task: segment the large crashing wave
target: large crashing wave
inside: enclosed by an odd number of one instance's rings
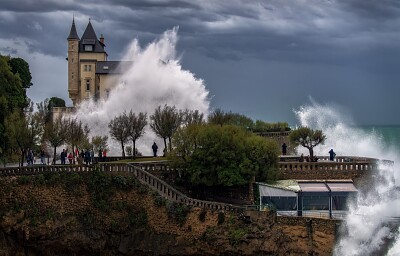
[[[109,135],[108,123],[111,119],[125,111],[130,111],[131,109],[136,113],[143,112],[147,113],[148,117],[152,114],[157,106],[166,104],[174,106],[178,109],[184,109],[197,110],[207,115],[209,108],[208,90],[205,87],[203,80],[196,78],[194,74],[187,70],[183,70],[179,60],[176,55],[176,46],[178,39],[177,32],[177,28],[165,32],[159,39],[149,44],[146,48],[142,49],[136,39],[134,39],[125,55],[126,60],[132,61],[132,65],[120,76],[115,87],[110,93],[109,98],[100,102],[88,101],[83,102],[78,108],[75,116],[84,123],[88,124],[91,131],[91,136],[98,135]],[[150,155],[152,142],[156,141],[159,145],[163,145],[162,140],[156,137],[154,133],[147,126],[145,135],[137,140],[138,150],[144,154]],[[120,146],[115,142],[109,139],[110,151],[111,155],[121,155]]]
[[[314,102],[309,105],[301,107],[299,110],[295,111],[301,125],[310,127],[314,129],[321,129],[327,135],[327,139],[324,145],[317,146],[315,150],[316,154],[321,155],[328,155],[328,151],[333,148],[337,155],[358,156],[364,156],[382,159],[395,160],[395,166],[388,166],[382,163],[375,174],[373,187],[368,190],[359,192],[356,200],[349,205],[349,213],[344,221],[340,231],[340,236],[334,250],[334,255],[375,255],[383,252],[389,255],[400,255],[400,240],[397,236],[398,230],[393,228],[392,223],[390,224],[391,217],[400,216],[400,200],[396,191],[396,187],[393,177],[398,181],[398,152],[392,148],[388,148],[384,143],[383,139],[378,133],[367,133],[360,129],[352,125],[350,120],[346,116],[339,112],[337,106],[329,105],[322,105]],[[388,245],[389,240],[394,241],[393,245]],[[305,150],[299,148],[299,152]]]

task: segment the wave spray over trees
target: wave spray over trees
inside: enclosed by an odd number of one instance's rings
[[[296,113],[302,126],[322,130],[327,137],[324,145],[318,145],[315,149],[316,155],[327,155],[330,148],[334,149],[338,156],[362,156],[395,161],[394,166],[379,163],[378,171],[369,175],[373,175],[369,185],[359,187],[358,195],[353,202],[349,202],[349,213],[343,222],[339,230],[339,236],[334,251],[334,255],[358,256],[365,255],[400,255],[400,244],[399,229],[393,221],[393,217],[400,217],[400,195],[396,188],[399,180],[399,153],[392,149],[388,148],[378,134],[366,132],[352,125],[351,121],[345,115],[341,114],[337,107],[313,103],[310,105],[301,107]],[[303,147],[298,150],[305,150]]]
[[[88,124],[91,131],[91,136],[96,135],[104,135],[108,134],[108,123],[116,116],[131,110],[135,113],[147,113],[147,116],[151,115],[158,106],[162,106],[166,104],[180,109],[199,110],[199,112],[207,114],[209,110],[209,93],[201,79],[196,78],[194,74],[187,70],[183,70],[176,52],[176,46],[178,39],[177,32],[177,28],[165,32],[159,39],[151,43],[142,49],[139,44],[138,40],[134,39],[125,55],[125,59],[132,62],[128,69],[119,77],[117,86],[110,93],[108,99],[97,102],[91,101],[86,101],[79,106],[76,117],[83,122]],[[156,136],[147,125],[144,136],[137,141],[139,151],[145,154],[150,154],[152,144]],[[111,151],[119,154],[120,150],[120,146],[115,143],[110,143]],[[161,143],[158,138],[157,141]]]

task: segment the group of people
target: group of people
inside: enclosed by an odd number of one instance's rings
[[[66,160],[68,160],[69,164],[74,164],[74,158],[78,164],[83,164],[83,162],[87,165],[94,163],[94,151],[92,150],[88,150],[84,151],[84,150],[79,151],[77,148],[75,151],[75,158],[74,157],[72,153],[73,152],[69,152],[65,149],[64,148],[60,155],[61,162],[62,166],[66,164]],[[102,152],[101,149],[99,155],[100,158],[104,158],[106,155],[106,151]]]
[[[28,150],[26,152],[26,156],[27,166],[32,165],[36,163],[36,158],[35,154],[33,150],[28,148]],[[46,159],[46,154],[44,150],[42,148],[39,154],[41,162],[40,163],[40,164],[44,165],[46,164],[45,157]]]

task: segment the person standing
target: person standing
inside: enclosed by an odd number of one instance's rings
[[[61,164],[64,165],[66,164],[65,159],[67,155],[65,154],[67,154],[64,148],[63,151],[62,151],[60,156],[61,160]]]
[[[107,153],[106,149],[104,149],[103,152],[103,161],[105,162],[106,161]]]
[[[47,164],[45,162],[45,153],[43,149],[41,149],[40,156],[41,160],[41,164],[43,165]]]
[[[283,143],[282,148],[282,155],[286,155],[287,153],[287,147],[286,143]]]
[[[157,157],[157,153],[158,147],[156,143],[154,142],[152,146],[153,153],[154,157]]]
[[[72,153],[69,153],[68,158],[69,164],[71,165],[73,161],[73,157]]]
[[[336,157],[336,154],[333,150],[332,148],[329,152],[330,157],[330,161],[334,161],[335,155]]]

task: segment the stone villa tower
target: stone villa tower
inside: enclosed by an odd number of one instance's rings
[[[107,61],[108,54],[105,50],[105,44],[103,35],[98,39],[90,20],[81,38],[79,38],[76,28],[74,18],[72,24],[68,38],[68,88],[69,96],[75,106],[81,102],[90,99],[97,100],[101,98],[107,98],[111,89],[117,84],[119,76],[132,62],[112,61]]]

